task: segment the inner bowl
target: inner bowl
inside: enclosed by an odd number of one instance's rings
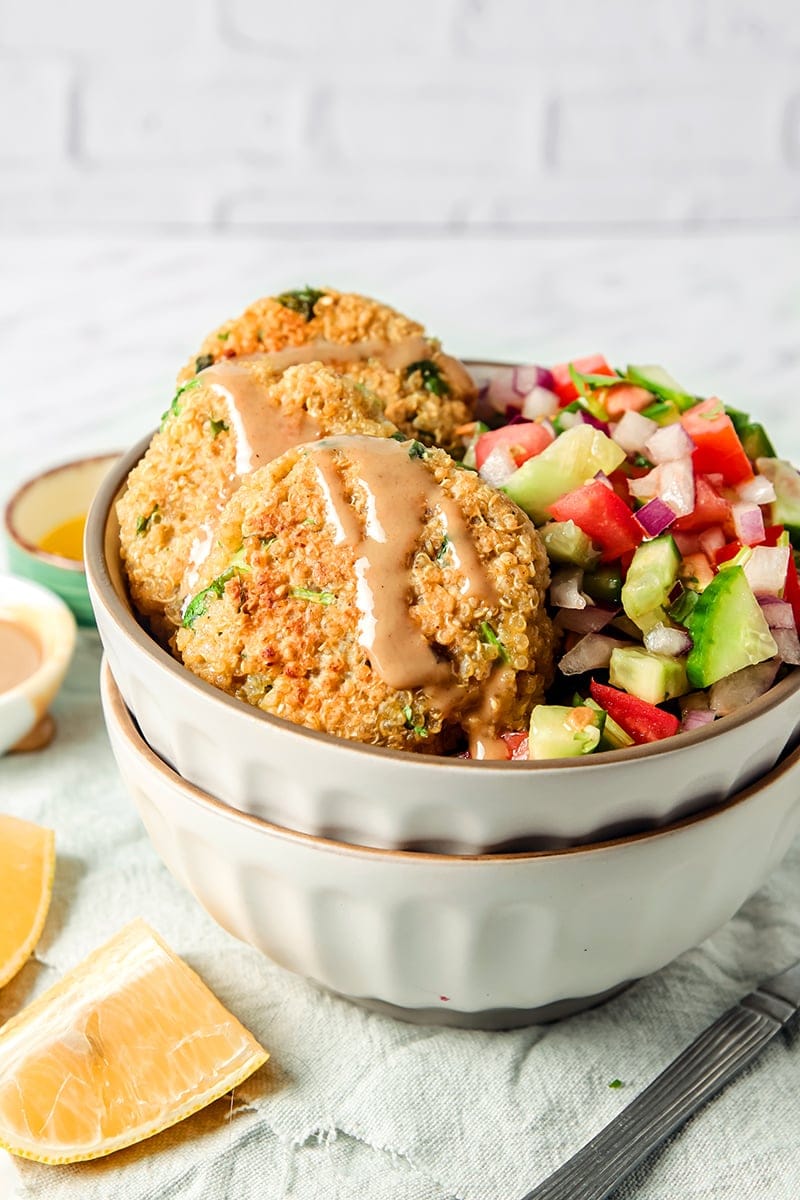
[[[38,582],[60,595],[70,607],[80,624],[89,625],[94,621],[87,591],[84,561],[44,550],[39,546],[43,538],[61,523],[86,516],[99,485],[119,456],[115,453],[73,461],[54,467],[25,482],[10,499],[5,509],[5,530],[9,566],[14,573]]]
[[[786,851],[800,824],[800,748],[761,781],[723,804],[665,829],[584,848],[485,856],[436,855],[363,848],[284,829],[239,812],[186,782],[148,747],[127,710],[106,661],[100,678],[106,723],[119,769],[152,841],[168,868],[219,924],[284,967],[341,994],[414,1021],[499,1029],[561,1016],[607,997],[626,983],[658,969],[720,927],[760,885]]]
[[[474,854],[514,847],[544,848],[573,845],[663,825],[725,799],[768,772],[800,731],[800,671],[795,671],[750,706],[703,728],[657,743],[583,757],[526,762],[479,762],[399,752],[348,741],[283,721],[221,692],[190,673],[153,639],[132,610],[121,564],[115,503],[130,471],[148,449],[148,435],[114,466],[101,485],[89,515],[86,538],[87,579],[99,630],[117,682],[149,745],[189,782],[238,809],[288,828],[367,846]]]

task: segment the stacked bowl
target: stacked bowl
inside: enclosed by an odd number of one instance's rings
[[[121,460],[102,484],[89,515],[86,544],[87,579],[106,656],[101,687],[106,721],[118,766],[155,847],[173,874],[223,927],[283,965],[330,990],[414,1021],[498,1029],[553,1018],[596,1002],[696,945],[731,917],[785,854],[800,824],[800,671],[795,671],[744,710],[668,741],[576,759],[497,763],[402,753],[347,741],[280,720],[218,691],[186,670],[142,628],[130,603],[120,559],[115,503],[149,438]]]

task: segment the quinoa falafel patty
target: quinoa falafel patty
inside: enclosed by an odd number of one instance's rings
[[[222,358],[261,353],[275,354],[283,363],[298,361],[294,354],[309,354],[364,384],[382,398],[387,418],[411,437],[452,450],[458,444],[454,430],[472,418],[476,395],[474,383],[459,361],[443,353],[437,340],[426,336],[423,326],[380,302],[355,294],[307,288],[257,300],[236,319],[229,320],[209,335],[179,377],[182,381]]]
[[[496,754],[499,731],[525,728],[533,704],[541,699],[552,670],[552,629],[544,606],[549,579],[547,557],[534,526],[515,504],[437,449],[425,449],[420,443],[357,436],[329,438],[299,447],[245,478],[218,520],[214,544],[174,642],[187,667],[210,683],[276,716],[342,737],[404,750],[441,754],[469,743],[473,757]]]
[[[140,613],[151,619],[156,634],[168,638],[180,622],[184,574],[191,588],[194,568],[210,548],[215,522],[243,475],[303,441],[343,432],[390,436],[396,428],[384,418],[378,398],[339,374],[314,363],[293,367],[278,375],[263,362],[239,360],[202,373],[179,389],[145,455],[128,476],[127,489],[117,504],[121,550],[133,601]]]

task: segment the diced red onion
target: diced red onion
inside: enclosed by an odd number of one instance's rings
[[[777,646],[780,660],[790,665],[800,665],[800,641],[796,629],[773,629],[771,632]]]
[[[755,545],[743,569],[754,593],[764,595],[779,597],[785,583],[789,561],[790,547],[774,547]]]
[[[634,455],[642,452],[647,441],[659,427],[657,423],[633,410],[627,410],[618,423],[610,428],[612,439],[625,450],[627,454]]]
[[[727,542],[726,536],[721,526],[713,526],[701,532],[698,536],[699,548],[713,561],[716,551],[720,550]]]
[[[608,436],[609,434],[609,427],[608,423],[596,417],[585,409],[581,409],[579,414],[583,423],[591,426],[599,430]]]
[[[515,411],[508,421],[505,424],[509,426],[514,426],[522,424],[531,424],[534,419],[526,417],[519,411]]]
[[[590,633],[580,639],[573,648],[564,655],[559,662],[558,667],[562,674],[567,675],[579,674],[589,670],[605,668],[609,665],[613,650],[630,644],[629,643],[597,633]]]
[[[634,516],[642,527],[649,538],[655,537],[662,533],[677,519],[673,510],[658,497],[654,497],[635,512]]]
[[[600,470],[595,473],[594,480],[601,483],[610,490],[614,491],[613,485],[605,472]]]
[[[630,494],[639,499],[649,500],[659,494],[661,480],[660,467],[657,467],[646,475],[638,478],[632,478],[628,479],[628,487]]]
[[[654,464],[660,464],[691,456],[696,447],[693,440],[680,423],[675,423],[658,428],[652,435],[645,444],[644,453]]]
[[[736,490],[740,500],[746,503],[765,504],[771,503],[776,500],[776,494],[773,482],[763,475],[757,475],[751,480],[739,484]]]
[[[746,667],[720,680],[712,685],[709,694],[709,706],[720,716],[728,715],[761,696],[773,685],[780,664],[773,659],[761,663]]]
[[[771,630],[782,629],[796,630],[796,624],[793,609],[789,602],[779,599],[774,595],[767,595],[756,593],[756,597],[769,627]]]
[[[758,505],[753,503],[736,503],[731,506],[734,526],[738,539],[745,545],[753,546],[764,540],[765,532],[763,515]]]
[[[683,718],[681,725],[681,731],[686,732],[690,732],[695,729],[703,727],[713,722],[716,718],[716,713],[708,709],[702,709],[698,708],[688,710]]]
[[[597,605],[588,605],[582,609],[573,609],[561,608],[555,617],[554,624],[562,629],[583,634],[598,632],[610,623],[616,616],[618,609],[610,609]]]
[[[649,652],[676,657],[689,653],[692,648],[692,638],[687,631],[669,627],[659,621],[651,630],[644,634],[644,645]]]
[[[537,385],[522,399],[522,415],[529,419],[535,419],[543,416],[547,417],[555,415],[559,408],[559,400],[557,395],[548,389]]]
[[[559,569],[553,573],[550,588],[550,599],[552,604],[560,608],[575,609],[584,609],[587,605],[587,598],[581,593],[580,588],[583,577],[583,570],[578,567],[567,566]]]
[[[656,468],[660,473],[660,484],[658,493],[661,499],[670,506],[677,516],[689,515],[695,508],[695,480],[691,458],[686,457],[664,462]]]
[[[479,471],[480,477],[493,486],[499,488],[504,484],[517,469],[515,461],[508,447],[501,444],[494,446],[484,461]]]
[[[541,387],[552,390],[554,383],[552,373],[544,367],[520,364],[512,367],[498,367],[491,376],[488,385],[488,400],[493,409],[503,414],[511,407],[519,408],[521,402],[534,388]]]

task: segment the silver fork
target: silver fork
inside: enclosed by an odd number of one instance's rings
[[[688,1119],[693,1113],[744,1068],[800,1008],[800,962],[783,973],[764,982],[711,1025],[635,1099],[597,1135],[545,1181],[524,1196],[521,1200],[605,1200],[641,1162]]]

